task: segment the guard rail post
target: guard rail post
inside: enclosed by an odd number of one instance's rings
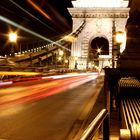
[[[109,116],[107,115],[105,119],[104,118],[103,127],[103,140],[109,140]]]

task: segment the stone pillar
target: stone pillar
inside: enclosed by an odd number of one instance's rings
[[[127,34],[126,48],[124,52],[121,54],[118,64],[119,62],[119,66],[123,68],[133,68],[135,69],[140,68],[140,7],[139,9],[140,5],[140,0],[130,0],[129,6],[130,6],[129,18],[128,18],[126,26]]]

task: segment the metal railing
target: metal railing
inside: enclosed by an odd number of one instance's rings
[[[136,124],[140,124],[140,99],[123,99],[125,100],[121,100],[122,117],[123,121],[124,120],[123,122],[125,123],[124,126],[125,127],[128,129],[129,129],[129,126],[134,123]]]
[[[138,124],[134,123],[130,125],[130,129],[121,129],[120,132],[120,140],[140,140],[140,124]]]
[[[80,139],[81,140],[92,140],[95,135],[97,131],[101,126],[103,123],[103,140],[109,140],[109,126],[108,111],[106,109],[102,109],[98,115],[96,117],[90,124],[86,130],[85,130]]]
[[[121,104],[122,116],[123,127],[127,128],[125,129],[120,129],[120,140],[140,140],[140,99],[123,99],[125,100],[121,100]]]

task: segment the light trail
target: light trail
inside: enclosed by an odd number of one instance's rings
[[[19,75],[20,76],[33,76],[40,75],[43,73],[31,72],[18,72],[20,71],[16,72],[12,72],[4,71],[0,71],[0,76],[7,75],[7,76],[10,75],[11,77],[11,75],[15,76]],[[6,80],[2,81],[1,79],[0,84],[0,86],[10,85],[14,83],[14,81],[12,79],[8,80],[8,79],[5,81]],[[28,80],[24,78],[24,79],[21,80]],[[29,79],[30,81],[30,78]]]
[[[28,102],[34,102],[52,95],[57,94],[66,90],[74,88],[89,81],[96,79],[99,76],[95,74],[90,74],[86,75],[82,75],[78,77],[64,78],[56,80],[40,83],[40,82],[37,84],[28,85],[28,83],[25,87],[23,83],[21,85],[15,86],[13,88],[13,86],[6,88],[2,88],[0,94],[1,95],[3,95],[0,98],[0,104],[3,105],[9,105],[7,104],[15,105],[22,104]]]
[[[32,72],[12,72],[4,71],[0,71],[0,75],[22,75],[27,76],[40,75],[42,73]]]
[[[58,32],[43,22],[33,15],[26,10],[18,4],[12,0],[8,0],[15,5],[23,11],[38,21],[44,25],[51,30],[57,33],[58,33]]]
[[[66,50],[71,52],[71,50],[59,44],[58,43],[51,40],[33,31],[22,26],[18,24],[13,21],[12,21],[9,19],[2,16],[0,16],[0,20],[1,20],[16,27],[22,30],[35,36],[49,42],[58,46]]]
[[[27,0],[29,3],[30,4],[38,11],[48,19],[52,21],[51,17],[42,10],[38,5],[33,2],[31,1],[33,0]]]
[[[76,74],[71,74],[61,75],[47,76],[41,78],[44,79],[49,79],[50,78],[57,79],[70,77],[79,76],[90,75],[87,73],[83,73],[79,74],[75,73]],[[94,72],[90,74],[98,75],[100,75],[96,72]]]
[[[16,78],[15,76],[15,79],[10,79],[5,81],[4,79],[4,81],[0,81],[0,85],[1,87],[5,85],[8,85],[6,86],[13,84],[19,85],[23,83],[23,85],[25,81],[30,81],[28,82],[33,81],[34,81],[34,82],[42,79],[43,80],[48,80],[50,81],[54,79],[70,78],[72,77],[85,76],[89,74],[87,73],[80,73],[82,74],[74,73],[70,73],[63,75],[65,74],[61,75],[46,76],[40,76],[41,75],[42,75],[42,73],[32,72],[8,72],[2,71],[1,70],[0,75],[16,75],[23,76],[27,76],[40,75],[38,76],[40,77],[32,77],[34,78],[30,77],[18,77]],[[89,73],[92,74],[92,78],[94,74],[95,77],[96,76],[103,75],[101,72],[100,74],[96,72],[91,72],[93,73]]]
[[[8,81],[6,82],[0,81],[0,86],[12,84],[14,83],[12,81]]]

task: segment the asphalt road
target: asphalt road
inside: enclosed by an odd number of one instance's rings
[[[4,98],[4,101],[0,99],[1,103],[0,108],[0,139],[5,140],[67,140],[70,138],[69,135],[75,128],[74,129],[74,124],[79,121],[80,122],[78,128],[82,124],[85,118],[87,118],[89,112],[91,108],[91,107],[96,101],[98,94],[96,93],[98,93],[96,85],[96,79],[90,81],[90,80],[86,83],[74,88],[70,88],[67,90],[62,91],[56,94],[54,94],[40,98],[37,100],[28,100],[25,98],[13,100],[12,101],[10,97],[10,102],[8,97],[2,94],[0,97],[6,97],[8,98]],[[9,90],[14,87],[7,87],[7,90]],[[87,104],[92,100],[92,105]],[[16,92],[16,96],[18,94],[17,90]],[[38,84],[34,84],[35,87]],[[3,91],[2,88],[0,91]],[[29,90],[30,92],[29,88],[26,92]],[[43,93],[45,92],[47,91],[43,91]],[[31,99],[35,99],[37,98],[33,98]],[[59,81],[61,84],[62,82]],[[20,85],[17,86],[20,87]],[[29,84],[28,85],[30,88]],[[20,102],[23,101],[25,102]]]

